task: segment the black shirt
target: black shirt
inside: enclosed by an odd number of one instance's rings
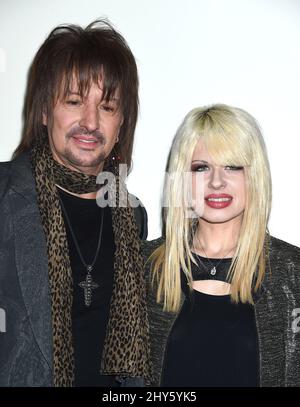
[[[185,295],[185,300],[171,331],[166,350],[162,380],[162,386],[213,387],[255,387],[259,385],[259,370],[257,333],[253,306],[249,304],[233,304],[229,295],[210,295],[194,290],[191,295],[187,285],[186,276],[181,272],[182,288]],[[193,280],[206,279],[216,279],[224,281],[232,259],[226,259],[219,265],[217,274],[213,276],[209,273],[211,266],[207,259],[200,257],[201,263],[198,259],[198,266],[192,265]],[[209,259],[214,266],[220,260]]]
[[[92,302],[88,308],[84,302],[84,291],[78,284],[86,279],[87,272],[81,261],[77,251],[65,216],[63,212],[65,222],[73,280],[72,330],[75,361],[75,386],[115,386],[119,385],[112,376],[100,375],[101,360],[107,324],[109,317],[110,303],[113,286],[114,269],[113,260],[115,248],[112,226],[111,211],[109,207],[100,208],[94,199],[83,199],[58,189],[60,198],[65,208],[84,260],[87,264],[91,264],[96,252],[100,227],[101,213],[103,217],[102,240],[100,250],[94,269],[91,274],[93,281],[100,286],[92,291]]]

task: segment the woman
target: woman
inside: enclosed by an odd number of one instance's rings
[[[256,121],[245,111],[225,105],[214,106],[194,109],[186,116],[175,137],[170,154],[164,194],[165,218],[165,237],[147,243],[143,246],[148,283],[148,305],[153,373],[152,385],[209,387],[224,386],[300,386],[300,335],[296,317],[300,314],[300,249],[287,243],[269,236],[267,229],[271,205],[271,179],[265,145]],[[192,182],[187,182],[189,174]]]

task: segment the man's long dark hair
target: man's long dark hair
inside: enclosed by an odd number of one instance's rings
[[[121,162],[127,164],[130,169],[134,134],[138,112],[138,77],[135,59],[124,38],[105,20],[101,19],[93,22],[84,29],[76,25],[62,25],[54,28],[36,54],[29,71],[23,114],[23,130],[21,140],[13,155],[15,157],[31,148],[36,137],[41,137],[45,128],[43,121],[43,112],[48,118],[52,117],[53,109],[58,98],[65,98],[70,90],[75,77],[80,95],[84,97],[88,92],[92,84],[102,82],[104,100],[109,100],[118,90],[120,101],[120,108],[123,114],[124,120],[119,133],[119,143],[115,144],[114,153],[118,155]]]

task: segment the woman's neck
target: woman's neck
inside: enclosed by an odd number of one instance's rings
[[[197,253],[206,257],[212,258],[231,257],[233,256],[238,242],[241,224],[241,218],[238,217],[228,222],[220,223],[210,223],[202,219],[199,219],[199,224],[194,237],[193,244],[193,250]]]

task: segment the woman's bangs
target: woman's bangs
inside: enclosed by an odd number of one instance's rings
[[[237,129],[228,131],[216,126],[208,131],[202,136],[207,149],[212,158],[217,165],[226,166],[226,165],[239,166],[249,166],[251,162],[251,154],[249,146],[249,142],[243,133]]]

